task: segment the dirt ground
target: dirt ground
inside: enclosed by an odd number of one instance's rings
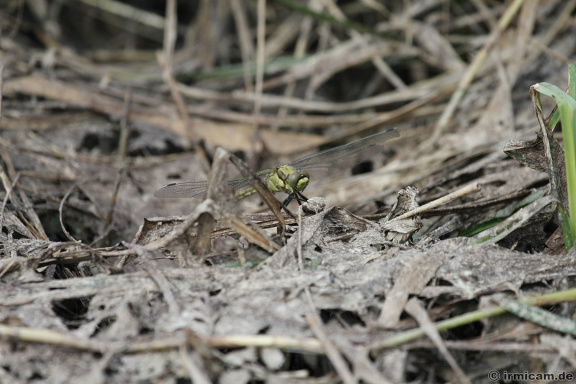
[[[383,1],[285,0],[175,1],[0,0],[0,201],[0,383],[481,383],[576,382],[575,251],[565,249],[559,209],[567,206],[564,171],[557,190],[553,187],[529,88],[542,81],[568,88],[568,64],[576,60],[576,1]],[[261,182],[271,180],[275,167],[291,163],[309,183],[303,194],[311,199],[282,207],[286,194],[272,194]],[[550,135],[553,160],[563,165],[561,126]],[[255,192],[240,201],[231,194]],[[555,104],[542,98],[549,114]]]

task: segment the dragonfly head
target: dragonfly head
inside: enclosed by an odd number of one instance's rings
[[[267,185],[270,191],[274,193],[279,192],[283,192],[290,195],[303,191],[307,187],[309,180],[309,172],[295,168],[289,165],[285,165],[280,167],[276,168],[275,172],[267,178]]]
[[[286,183],[295,191],[302,192],[307,186],[309,182],[309,173],[306,171],[300,170],[296,170],[287,177]]]

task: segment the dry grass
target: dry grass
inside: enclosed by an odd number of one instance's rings
[[[537,124],[528,94],[529,86],[540,81],[566,85],[566,62],[576,59],[574,1],[348,1],[149,1],[126,3],[110,1],[12,1],[0,11],[1,116],[0,129],[0,177],[3,186],[0,226],[0,276],[3,292],[0,302],[0,382],[89,382],[302,383],[490,382],[488,372],[575,373],[573,306],[574,252],[564,253],[557,220],[557,200],[548,195],[548,175],[521,165],[501,151],[509,139],[532,141]],[[305,195],[325,197],[329,208],[315,215],[284,214],[266,192],[241,204],[226,198],[225,180],[234,173],[227,154],[214,155],[218,145],[244,157],[251,169],[270,167],[395,126],[402,135],[373,160],[373,171],[352,176],[347,168],[315,174]],[[156,189],[170,182],[209,179],[208,200],[163,200],[152,197]],[[419,203],[434,203],[414,215],[409,185],[420,189]],[[521,315],[510,298],[529,305],[530,316]],[[275,214],[257,205],[263,199]],[[545,316],[535,311],[535,306],[546,306]]]

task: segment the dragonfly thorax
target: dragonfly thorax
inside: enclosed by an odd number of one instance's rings
[[[279,192],[283,192],[287,194],[292,195],[298,192],[302,192],[307,186],[309,182],[309,172],[295,168],[289,165],[285,165],[275,169],[275,171],[267,180],[267,186],[270,191],[274,193]]]

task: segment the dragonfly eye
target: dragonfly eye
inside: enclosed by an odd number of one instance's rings
[[[286,182],[293,189],[301,192],[307,187],[309,180],[309,173],[306,171],[302,171],[298,170],[289,175],[289,176]]]

